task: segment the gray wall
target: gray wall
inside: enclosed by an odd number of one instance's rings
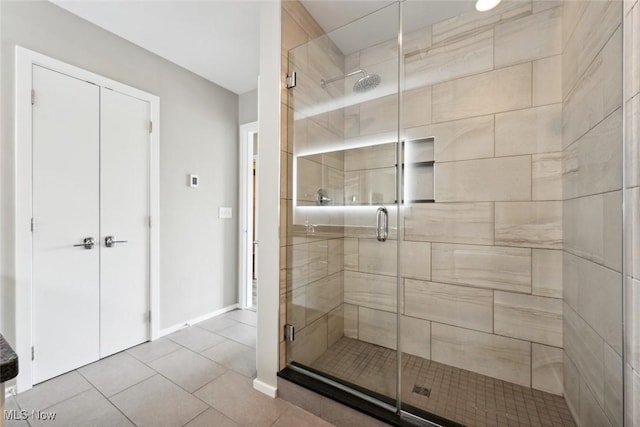
[[[239,123],[244,124],[258,121],[258,89],[252,91],[244,93],[239,96]]]
[[[161,328],[166,328],[237,302],[237,176],[238,96],[184,69],[71,14],[48,2],[17,2],[1,1],[0,6],[1,50],[0,153],[0,259],[0,331],[14,343],[15,316],[14,239],[15,157],[14,134],[14,47],[18,45],[160,96],[160,131],[161,295]],[[223,220],[217,218],[217,209],[221,206],[233,207],[234,218]],[[201,182],[198,189],[187,188],[186,178],[189,173],[198,174]]]

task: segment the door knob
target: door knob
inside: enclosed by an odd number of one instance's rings
[[[88,250],[92,250],[95,245],[95,239],[92,237],[86,237],[88,238],[84,238],[83,243],[81,244],[72,245],[75,247],[83,247]]]
[[[115,236],[107,236],[105,239],[105,246],[108,247],[114,247],[116,243],[126,243],[129,241],[125,240],[115,240]]]

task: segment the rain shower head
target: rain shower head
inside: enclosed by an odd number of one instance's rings
[[[332,78],[327,80],[323,79],[321,81],[321,87],[324,88],[327,84],[350,77],[358,74],[362,74],[364,76],[357,80],[353,87],[353,91],[358,93],[362,93],[372,89],[376,87],[380,84],[381,80],[380,76],[376,74],[368,74],[365,70],[361,69],[360,70],[354,71],[345,75]]]

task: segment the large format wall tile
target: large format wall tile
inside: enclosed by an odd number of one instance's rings
[[[327,350],[327,336],[328,332],[327,325],[327,316],[323,316],[303,329],[296,331],[296,339],[291,344],[289,348],[290,352],[290,360],[296,361],[303,364],[309,365]]]
[[[531,385],[531,344],[524,341],[499,336],[441,324],[433,322],[431,331],[432,341],[431,348],[432,360],[518,384],[528,387]]]
[[[353,305],[349,304],[343,304],[344,316],[344,336],[351,338],[358,339],[358,306]]]
[[[494,219],[493,203],[434,203],[423,205],[416,205],[405,208],[405,240],[411,240],[456,243],[463,243],[493,245]]]
[[[496,158],[477,160],[470,160],[457,162],[435,163],[435,198],[437,202],[501,201],[509,201],[513,200],[522,201],[531,199],[531,158],[526,156]]]
[[[555,153],[536,154],[532,156],[532,200],[562,200],[562,153],[557,152]]]
[[[519,202],[495,203],[495,243],[507,246],[520,246],[536,248],[561,249],[562,243],[562,202]]]
[[[564,249],[574,254],[591,260],[595,262],[602,263],[604,258],[603,250],[604,224],[604,216],[603,195],[599,194],[594,196],[582,197],[564,201],[563,205],[564,213],[563,229],[564,237]]]
[[[495,123],[495,142],[496,156],[501,156],[544,153],[560,151],[562,138],[562,105],[557,103],[549,105],[504,113],[496,114]]]
[[[397,275],[397,246],[396,241],[379,242],[377,239],[366,239],[362,238],[359,243],[359,271],[369,273],[373,273],[391,276]]]
[[[532,68],[530,64],[522,64],[459,79],[435,85],[432,90],[432,118],[434,123],[501,112],[530,107],[532,98]]]
[[[345,271],[344,276],[344,303],[351,304],[395,312],[397,303],[397,282],[396,277],[385,276],[373,274]]]
[[[444,283],[465,284],[483,288],[507,290],[527,293],[531,293],[531,249],[488,246],[480,246],[445,244],[434,244],[432,246],[432,279],[437,282]]]
[[[364,341],[392,349],[396,349],[397,339],[397,314],[363,307],[359,307],[358,321],[359,329],[358,339]]]
[[[575,365],[580,375],[593,391],[599,402],[603,403],[604,383],[604,343],[602,339],[572,308],[565,304],[563,308],[564,327],[563,342],[563,347],[566,353]]]
[[[395,159],[396,149],[395,144],[381,144],[360,148],[345,150],[345,171],[365,170],[370,169],[392,167],[395,165]]]
[[[554,8],[514,21],[500,24],[495,26],[495,67],[499,67],[561,54],[561,8]]]
[[[563,351],[561,348],[551,347],[533,343],[532,346],[532,388],[559,395],[563,395]]]
[[[554,56],[538,60],[533,62],[533,105],[538,106],[562,102],[562,92],[561,55]]]
[[[494,120],[493,115],[484,116],[407,129],[405,133],[408,138],[434,137],[434,157],[436,162],[464,160],[493,157],[494,151]]]
[[[604,409],[605,413],[615,426],[623,426],[623,366],[621,356],[609,346],[605,344],[604,349],[604,372],[605,376],[604,385]]]
[[[424,320],[403,315],[401,318],[402,349],[403,353],[406,353],[421,357],[428,360],[431,358],[430,348],[431,338],[431,322]]]
[[[562,347],[562,303],[560,299],[535,296],[496,291],[495,295],[494,314],[495,312],[494,323],[495,333],[525,340],[558,347]]]
[[[360,135],[366,135],[379,133],[396,130],[398,125],[398,96],[394,94],[381,98],[379,98],[360,104],[360,120],[359,127]],[[422,126],[431,122],[431,87],[420,87],[412,90],[403,91],[403,104],[402,127],[408,127]]]
[[[598,401],[594,391],[590,387],[587,383],[581,380],[580,385],[580,401],[579,405],[580,409],[578,421],[579,425],[590,426],[613,427],[613,425],[604,412],[602,408],[602,404]]]
[[[422,242],[402,241],[400,247],[400,272],[403,277],[430,280],[431,276],[431,244],[426,242]]]
[[[405,56],[405,79],[406,87],[411,88],[427,86],[460,77],[493,70],[493,46],[494,42],[493,31],[489,30],[442,45],[432,46],[424,50]]]
[[[532,294],[540,296],[559,298],[563,298],[563,252],[559,250],[532,249]]]
[[[492,333],[493,329],[493,291],[469,287],[405,279],[405,315],[435,321],[442,323]]]
[[[306,310],[307,322],[312,322],[342,304],[343,300],[343,274],[340,272],[319,280],[311,284],[306,287]]]

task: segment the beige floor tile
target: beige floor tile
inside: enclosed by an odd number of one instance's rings
[[[218,331],[218,334],[222,336],[233,340],[245,345],[255,348],[256,344],[256,328],[242,323],[237,324],[232,326]]]
[[[179,350],[152,362],[148,365],[169,379],[189,392],[193,392],[226,372],[224,367],[206,358],[187,349],[183,348]]]
[[[269,426],[288,408],[288,404],[283,401],[271,398],[253,389],[250,379],[233,372],[228,372],[197,391],[195,395],[227,416],[242,425],[263,426]]]
[[[108,400],[95,389],[90,389],[82,393],[49,408],[46,412],[53,412],[56,414],[54,420],[30,420],[31,426],[72,427],[99,426],[122,427],[126,427],[134,425]]]
[[[235,427],[240,425],[238,424],[220,412],[212,408],[210,408],[201,414],[185,425],[185,427]]]
[[[290,405],[289,410],[288,408],[272,426],[275,427],[288,427],[292,426],[301,427],[328,427],[333,425],[326,421],[298,407]]]
[[[148,426],[153,427],[182,425],[191,420],[208,408],[206,404],[160,375],[156,375],[112,397],[111,401],[130,419],[138,426]]]
[[[24,410],[41,410],[67,399],[82,392],[92,388],[91,384],[77,372],[75,371],[59,376],[37,385],[30,390],[20,394],[16,397],[18,405]]]
[[[231,340],[226,341],[204,351],[201,354],[209,359],[214,361],[229,369],[251,378],[255,377],[256,373],[256,350],[252,348]]]
[[[208,331],[214,333],[218,331],[235,325],[237,321],[227,316],[223,315],[224,316],[217,316],[203,321],[196,324],[195,326],[199,327]]]
[[[81,368],[77,371],[83,376],[101,392],[108,397],[112,396],[117,393],[154,375],[156,373],[147,366],[125,352],[123,352],[109,357]]]
[[[147,363],[177,350],[181,348],[181,346],[166,338],[160,338],[160,339],[142,344],[141,344],[128,350],[126,352],[142,362]]]
[[[199,352],[211,347],[224,341],[224,337],[197,327],[188,327],[171,334],[166,337],[181,345],[188,348],[193,351]]]

